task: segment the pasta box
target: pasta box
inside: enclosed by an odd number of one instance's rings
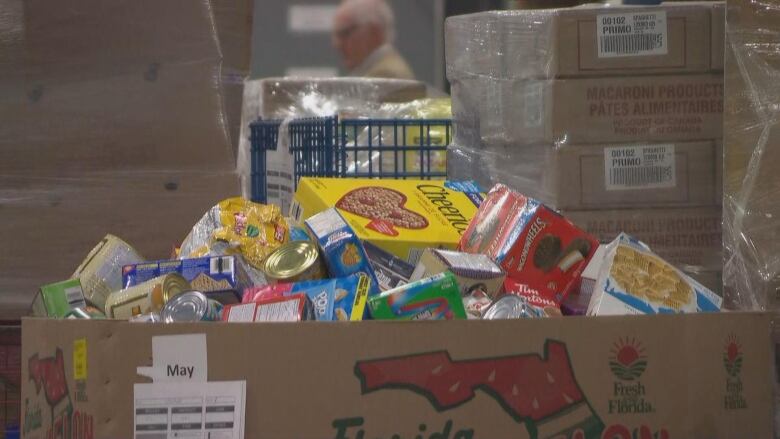
[[[358,237],[416,266],[423,249],[430,247],[454,249],[476,213],[484,195],[476,183],[443,181],[309,178],[303,177],[300,181],[291,209],[291,217],[296,221],[301,222],[335,205]]]

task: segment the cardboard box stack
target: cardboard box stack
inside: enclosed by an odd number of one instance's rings
[[[80,0],[64,4],[35,0],[10,3],[0,38],[0,49],[5,55],[0,66],[0,184],[1,247],[0,290],[5,296],[0,317],[13,318],[25,313],[38,286],[68,278],[91,247],[110,231],[129,240],[147,258],[169,257],[175,239],[182,239],[196,220],[214,203],[238,192],[235,159],[243,78],[248,72],[252,9],[250,1],[230,2],[151,1],[111,2]],[[223,50],[229,40],[231,48]]]
[[[489,12],[449,18],[446,23],[447,76],[452,86],[455,149],[449,155],[450,178],[476,178],[487,187],[500,181],[558,208],[579,225],[607,243],[623,230],[648,242],[658,254],[694,274],[713,289],[720,283],[721,249],[723,72],[724,4],[716,2],[682,2],[649,7],[606,8],[601,6],[535,11]]]

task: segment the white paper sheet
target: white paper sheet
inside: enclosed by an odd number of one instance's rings
[[[208,377],[206,334],[184,334],[183,335],[157,336],[152,337],[153,367],[137,367],[137,374],[152,378],[154,382],[182,382],[187,381],[206,382]]]
[[[226,381],[224,382],[178,382],[139,384],[134,384],[134,439],[243,439],[245,426],[246,381]]]

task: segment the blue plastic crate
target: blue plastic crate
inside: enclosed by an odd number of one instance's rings
[[[293,167],[293,184],[296,189],[299,177],[310,176],[319,177],[417,179],[446,178],[446,151],[451,141],[451,119],[347,119],[339,121],[337,117],[295,119],[288,124],[289,146]],[[261,202],[267,202],[265,150],[275,150],[278,138],[279,121],[265,121],[259,120],[251,125],[252,167],[252,199]]]

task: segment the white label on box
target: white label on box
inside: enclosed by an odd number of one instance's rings
[[[596,25],[597,31],[598,58],[655,55],[664,55],[668,53],[667,42],[667,20],[665,11],[644,11],[624,14],[610,14],[598,15]]]
[[[321,32],[331,32],[333,25],[334,17],[338,7],[337,5],[291,5],[288,10],[288,31],[300,33]]]
[[[256,303],[246,303],[248,304],[234,305],[229,308],[229,312],[227,322],[253,322],[255,317]]]
[[[609,147],[604,149],[605,171],[605,184],[607,190],[619,190],[669,188],[676,186],[675,154],[675,146],[671,144],[618,147]]]
[[[243,439],[245,430],[246,381],[224,381],[226,382],[134,384],[134,410],[133,414],[135,439],[199,438],[224,439]]]

